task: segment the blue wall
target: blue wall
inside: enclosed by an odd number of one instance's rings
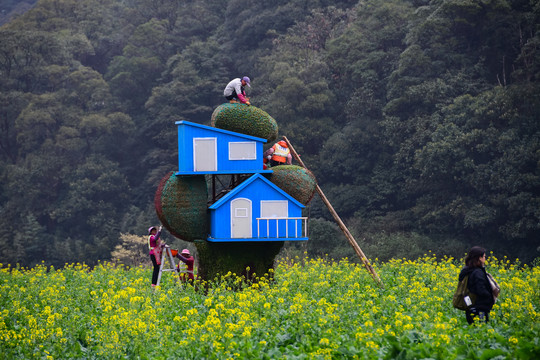
[[[175,122],[178,126],[178,155],[179,169],[176,175],[189,175],[197,173],[218,174],[255,173],[268,173],[272,170],[263,170],[263,145],[267,140],[216,128],[184,121]],[[217,138],[217,171],[194,172],[193,154],[193,138],[204,138],[207,137]],[[229,160],[229,142],[255,142],[256,146],[256,159],[252,160]]]

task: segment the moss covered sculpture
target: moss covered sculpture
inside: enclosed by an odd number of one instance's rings
[[[178,176],[171,172],[161,180],[156,192],[154,201],[157,215],[164,227],[173,235],[180,239],[191,242],[197,239],[206,239],[208,234],[207,207],[207,198],[208,194],[206,182],[204,175],[189,176]]]
[[[208,235],[207,204],[207,187],[204,175],[190,176],[176,176],[172,171],[161,180],[155,195],[155,205],[157,216],[165,228],[174,236],[185,241],[194,242],[197,249],[198,277],[205,280],[212,280],[219,275],[224,275],[230,272],[252,279],[254,275],[261,276],[268,272],[273,267],[274,259],[285,242],[252,242],[230,243],[213,243],[206,241]],[[250,270],[246,271],[247,266]]]
[[[276,139],[278,135],[278,127],[276,121],[266,112],[254,106],[249,106],[244,104],[234,103],[225,103],[217,107],[214,111],[211,118],[211,126],[222,129],[262,138],[271,141]]]
[[[233,242],[214,243],[206,241],[208,234],[207,185],[204,175],[188,176],[176,176],[172,171],[162,179],[155,196],[155,205],[157,214],[164,227],[173,235],[183,240],[194,242],[197,249],[198,278],[212,282],[217,276],[232,273],[254,280],[256,276],[262,276],[273,268],[274,260],[285,243],[281,241],[271,242],[267,241]],[[276,121],[264,111],[254,106],[226,103],[217,107],[212,115],[211,123],[213,127],[261,138],[270,142],[277,138],[278,128]],[[267,175],[271,181],[305,206],[311,199],[316,191],[316,179],[310,171],[302,167],[290,165],[272,167],[273,173]]]
[[[211,281],[220,275],[226,275],[229,271],[234,274],[243,276],[248,279],[253,279],[264,275],[268,270],[273,268],[274,260],[283,246],[284,242],[244,242],[212,243],[207,241],[195,242],[197,250],[199,263],[198,274],[199,278]],[[249,267],[249,272],[245,269]]]
[[[305,206],[312,199],[316,191],[317,182],[315,177],[311,171],[302,167],[294,165],[281,165],[272,167],[273,173],[268,176],[269,180],[294,198]]]

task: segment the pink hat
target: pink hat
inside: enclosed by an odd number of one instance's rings
[[[190,255],[190,251],[187,249],[183,249],[181,252],[181,254],[183,254]]]

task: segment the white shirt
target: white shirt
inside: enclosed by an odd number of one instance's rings
[[[235,78],[228,83],[224,90],[224,96],[229,96],[233,94],[235,90],[237,94],[242,94],[241,88],[242,86],[242,82],[240,78]]]

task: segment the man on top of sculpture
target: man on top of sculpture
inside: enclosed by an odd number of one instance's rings
[[[246,95],[245,90],[245,86],[251,87],[250,84],[250,78],[246,76],[241,78],[236,78],[230,81],[227,85],[224,90],[224,97],[232,103],[236,103],[239,102],[245,104],[250,105],[250,99]]]

